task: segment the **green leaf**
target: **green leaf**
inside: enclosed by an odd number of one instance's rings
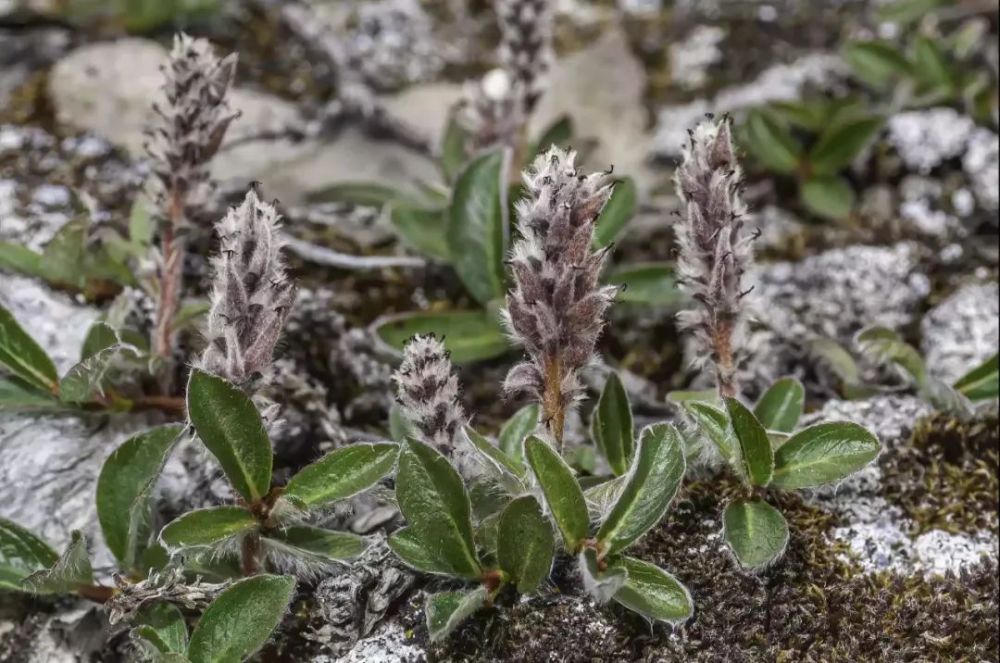
[[[470,501],[462,479],[443,455],[432,448],[411,438],[403,446],[400,456],[396,485],[396,494],[400,509],[415,537],[423,543],[438,566],[448,568],[453,575],[477,579],[482,572],[474,549]]]
[[[210,604],[195,627],[188,649],[188,656],[193,663],[225,663],[247,659],[265,644],[286,613],[295,588],[295,579],[289,576],[259,575],[235,583],[224,591]]]
[[[914,71],[916,75],[930,87],[950,90],[955,86],[956,78],[940,46],[931,38],[922,35],[917,37],[914,48],[916,61]]]
[[[761,499],[737,500],[726,506],[723,516],[724,537],[739,563],[744,567],[755,570],[768,566],[782,556],[788,543],[789,533],[787,524],[781,513]]]
[[[457,591],[437,593],[428,595],[425,606],[427,625],[431,641],[436,642],[446,637],[452,632],[463,622],[485,605],[487,598],[487,591],[485,587],[480,587],[470,591]]]
[[[538,425],[541,410],[537,404],[532,403],[521,408],[505,422],[499,433],[498,438],[499,447],[510,457],[516,459],[520,462],[524,456],[524,440],[535,431]]]
[[[433,546],[426,545],[411,527],[405,527],[398,530],[389,536],[388,544],[393,553],[407,565],[423,573],[446,575],[452,575],[452,568],[448,563],[441,560],[436,554]]]
[[[260,414],[248,396],[225,380],[196,369],[191,372],[187,393],[187,408],[191,422],[202,441],[218,460],[227,477],[239,493],[249,502],[257,502],[270,491],[273,459],[271,445]]]
[[[453,111],[449,116],[445,131],[442,138],[441,153],[441,167],[447,182],[453,182],[460,173],[468,158],[466,148],[469,137]]]
[[[994,355],[955,382],[954,388],[974,402],[993,399],[997,398],[1000,393],[1000,381],[998,381],[998,372],[1000,372],[1000,356],[996,352]]]
[[[682,624],[693,615],[694,607],[690,593],[687,588],[672,575],[650,563],[630,557],[624,557],[620,563],[627,573],[625,584],[614,594],[613,599],[617,602],[647,619],[659,621],[674,625]]]
[[[450,209],[447,240],[453,266],[460,279],[473,297],[483,304],[503,296],[505,292],[506,221],[504,168],[505,156],[501,149],[474,158],[464,169],[456,181]]]
[[[898,0],[882,6],[877,9],[878,21],[902,23],[908,23],[919,19],[932,12],[942,5],[942,0]]]
[[[368,182],[341,182],[311,193],[306,196],[307,201],[313,203],[344,203],[364,207],[380,208],[390,204],[403,204],[416,202],[413,195],[385,185]]]
[[[471,311],[420,312],[388,317],[375,322],[375,331],[379,338],[393,349],[401,352],[408,340],[418,334],[435,333],[444,339],[445,346],[451,354],[452,361],[459,364],[498,357],[511,350],[510,343],[496,315],[484,310]]]
[[[69,369],[65,375],[60,379],[59,388],[59,397],[63,402],[76,404],[89,402],[104,396],[104,390],[115,363],[118,358],[125,353],[129,353],[136,357],[140,356],[137,349],[129,345],[117,343],[82,360]]]
[[[744,405],[734,398],[726,398],[725,401],[733,431],[739,444],[741,458],[743,462],[744,475],[753,486],[767,486],[771,479],[774,467],[773,451],[765,429],[752,413]]]
[[[26,247],[16,244],[5,242],[0,242],[0,270],[13,272],[32,277],[46,279],[47,273],[42,255]]]
[[[161,530],[159,537],[162,544],[169,549],[179,549],[193,547],[208,547],[236,536],[256,530],[259,523],[247,509],[237,506],[221,506],[193,510],[185,513],[168,524]]]
[[[530,594],[548,577],[553,561],[555,544],[551,524],[543,515],[540,506],[533,496],[525,496],[513,500],[503,512],[500,518],[497,535],[497,557],[500,568],[513,579],[520,594]]]
[[[786,377],[778,380],[766,391],[757,403],[754,410],[755,416],[767,430],[790,433],[794,430],[803,412],[805,397],[805,391],[803,385],[796,379],[792,377]]]
[[[638,193],[635,181],[627,177],[617,181],[609,199],[600,213],[596,222],[594,238],[594,247],[601,248],[608,246],[614,241],[621,231],[634,216],[638,205]]]
[[[861,352],[877,363],[893,363],[907,372],[918,387],[925,384],[928,376],[923,358],[915,348],[904,341],[899,334],[887,328],[875,326],[864,329],[857,335],[856,340]]]
[[[826,338],[816,338],[811,341],[810,350],[817,358],[825,362],[841,381],[846,384],[859,384],[861,379],[861,373],[855,360],[845,348],[834,340]]]
[[[78,531],[72,531],[71,540],[64,552],[59,557],[49,568],[37,571],[22,580],[21,586],[31,592],[40,594],[51,593],[67,594],[75,591],[80,587],[94,584],[93,571],[90,560],[85,537]]]
[[[395,443],[362,444],[356,443],[335,450],[301,470],[289,480],[283,493],[284,497],[305,508],[323,507],[337,501],[346,499],[368,489],[389,473],[395,465],[399,448]]]
[[[402,239],[407,245],[431,258],[444,262],[450,262],[451,257],[445,237],[445,233],[448,226],[448,209],[428,209],[415,206],[403,205],[397,205],[392,208],[389,218]]]
[[[554,449],[537,437],[531,436],[525,442],[526,457],[540,485],[550,512],[562,534],[566,550],[575,554],[588,534],[589,524],[589,516],[584,495],[571,469]]]
[[[610,600],[625,584],[627,580],[627,570],[622,566],[610,565],[603,569],[595,551],[591,548],[583,548],[577,557],[577,564],[581,577],[584,591],[598,602],[602,604]]]
[[[849,182],[840,177],[832,176],[821,176],[809,179],[801,185],[800,194],[803,204],[813,213],[820,217],[837,220],[847,217],[854,208],[856,196]]]
[[[404,442],[408,436],[419,436],[419,431],[415,424],[409,419],[404,410],[398,403],[394,403],[390,406],[389,413],[389,434],[391,439],[399,443]]]
[[[58,375],[52,360],[38,344],[19,324],[7,309],[0,305],[0,364],[32,386],[54,394],[58,389]]]
[[[564,115],[559,117],[544,129],[532,152],[533,156],[537,156],[546,153],[549,148],[554,146],[564,148],[568,146],[573,137],[574,131],[572,118]]]
[[[699,402],[706,403],[711,405],[719,403],[719,395],[717,389],[708,389],[706,390],[675,390],[667,393],[667,400],[672,403],[683,405],[688,402]]]
[[[776,101],[768,103],[767,110],[794,126],[804,128],[814,132],[820,131],[824,126],[827,119],[828,106],[824,100],[821,104],[814,101]]]
[[[62,406],[59,401],[46,392],[15,378],[11,379],[0,377],[0,411],[8,410],[25,411],[58,409]]]
[[[820,136],[809,157],[814,173],[821,175],[834,175],[850,164],[874,138],[881,130],[885,121],[879,117],[860,117],[835,123],[827,128]]]
[[[889,42],[877,40],[848,43],[843,52],[844,58],[857,76],[868,85],[879,88],[883,87],[897,79],[908,76],[912,73],[910,64],[903,52]]]
[[[188,634],[187,628],[183,615],[178,608],[167,602],[148,603],[140,609],[135,618],[136,628],[136,633],[153,645],[160,653],[167,654],[171,652],[181,654],[185,653],[187,648]]]
[[[699,401],[689,401],[682,404],[684,409],[693,419],[698,429],[716,446],[724,460],[737,471],[742,472],[742,462],[739,444],[729,424],[729,417],[725,412],[711,404]]]
[[[685,301],[685,297],[678,287],[674,265],[667,263],[636,263],[616,268],[605,279],[608,284],[621,286],[615,302],[663,307],[674,307]]]
[[[612,372],[609,375],[594,412],[592,422],[592,437],[607,460],[614,474],[619,476],[627,472],[634,453],[635,437],[631,407],[626,391],[617,373]]]
[[[181,425],[167,425],[144,432],[130,438],[117,448],[104,462],[97,482],[96,497],[97,514],[106,544],[124,569],[132,571],[144,545],[149,541],[152,493],[166,459],[183,429]]]
[[[501,472],[519,480],[525,477],[526,472],[520,460],[512,457],[507,454],[485,437],[477,432],[470,426],[466,426],[465,432],[474,447],[492,467]]]
[[[147,247],[151,245],[154,237],[155,225],[153,214],[156,205],[149,195],[141,193],[135,197],[129,214],[128,229],[129,240],[138,247]]]
[[[802,149],[784,126],[762,110],[751,110],[747,116],[745,126],[746,147],[756,158],[768,168],[778,173],[789,174],[794,173],[800,165]]]
[[[89,328],[81,349],[81,361],[89,358],[108,348],[120,343],[119,336],[115,329],[106,322],[98,320]]]
[[[352,533],[335,531],[309,526],[299,525],[269,531],[264,534],[265,543],[277,548],[287,555],[310,558],[323,562],[348,560],[358,556],[366,550],[368,544],[364,538]]]
[[[775,471],[771,485],[785,489],[796,489],[817,486],[838,481],[861,469],[875,459],[881,450],[876,436],[857,424],[846,422],[828,422],[815,425],[802,430],[778,447],[775,456]]]
[[[0,518],[0,590],[22,590],[21,582],[27,577],[34,573],[48,568],[55,564],[59,556],[46,542],[10,520]]]
[[[606,549],[607,554],[618,553],[633,544],[661,520],[679,487],[686,468],[682,440],[674,427],[666,422],[646,427],[640,435],[638,449],[616,503],[604,520],[597,534],[598,543]]]

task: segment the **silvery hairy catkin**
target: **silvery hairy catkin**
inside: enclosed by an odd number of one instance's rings
[[[208,164],[220,146],[229,124],[239,115],[230,111],[226,101],[226,96],[234,77],[237,59],[236,53],[220,59],[214,55],[209,42],[180,34],[175,37],[169,61],[164,68],[164,86],[165,106],[154,104],[154,123],[147,132],[150,138],[147,150],[152,160],[152,169],[160,185],[158,196],[160,211],[159,237],[161,254],[159,282],[160,289],[152,342],[154,353],[169,363],[173,349],[173,319],[180,302],[187,226],[205,204],[212,191]]]
[[[517,365],[508,373],[504,387],[508,393],[527,392],[537,398],[554,441],[561,446],[566,412],[580,397],[583,390],[578,373],[591,359],[604,324],[605,313],[615,297],[616,288],[597,284],[609,251],[592,247],[596,219],[610,196],[613,180],[610,171],[581,176],[575,166],[576,154],[553,147],[546,154],[539,156],[524,174],[525,195],[517,204],[518,226],[522,235],[514,246],[509,260],[515,288],[507,294],[504,318],[513,339],[525,347],[529,360]]]
[[[240,386],[255,377],[262,375],[272,362],[274,349],[295,296],[295,287],[286,275],[281,253],[282,243],[278,235],[280,217],[273,205],[261,201],[255,184],[248,191],[242,204],[229,210],[227,214],[216,226],[220,242],[219,252],[212,260],[214,275],[207,329],[208,343],[201,359],[200,368]]]
[[[392,377],[397,389],[397,399],[408,417],[422,434],[424,439],[451,460],[456,461],[456,444],[468,419],[459,399],[459,383],[453,369],[449,354],[442,341],[432,335],[417,335],[407,342],[404,351],[403,361]]]
[[[742,300],[746,293],[741,286],[742,277],[753,261],[751,242],[756,238],[743,232],[746,208],[740,196],[741,172],[734,149],[729,118],[716,121],[712,119],[704,121],[690,133],[690,140],[683,150],[683,160],[676,174],[677,192],[685,206],[677,226],[678,264],[682,287],[699,305],[695,308],[681,313],[679,319],[682,327],[691,331],[698,348],[699,362],[713,362],[720,396],[733,397],[739,392],[736,378],[739,345],[745,323]]]
[[[514,84],[522,90],[525,114],[530,114],[542,93],[553,56],[552,42],[553,36],[553,14],[550,0],[497,0],[496,6],[501,34],[501,40],[498,53],[501,67],[509,73]]]

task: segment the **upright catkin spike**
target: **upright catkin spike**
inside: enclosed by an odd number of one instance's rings
[[[220,242],[219,252],[212,260],[214,275],[207,329],[208,343],[200,360],[200,368],[225,378],[236,385],[241,385],[265,372],[272,362],[274,349],[296,294],[294,285],[287,276],[281,254],[282,243],[279,236],[280,216],[273,206],[261,200],[256,185],[252,185],[240,206],[232,208],[216,226]]]
[[[152,171],[159,183],[158,201],[160,210],[159,231],[160,255],[159,291],[152,343],[154,354],[166,362],[164,376],[169,376],[173,349],[173,321],[181,300],[182,274],[186,251],[185,235],[187,227],[205,205],[213,189],[209,171],[209,162],[220,147],[228,126],[239,115],[230,111],[226,98],[235,74],[237,57],[234,53],[220,59],[214,55],[209,42],[178,33],[164,71],[165,106],[154,105],[153,121],[147,133],[151,139],[147,149],[152,161]],[[164,386],[169,387],[170,378],[164,377]]]
[[[592,248],[596,219],[611,194],[613,179],[609,171],[580,176],[575,165],[576,154],[553,147],[545,154],[539,156],[524,174],[525,194],[516,206],[521,237],[514,244],[510,259],[514,288],[507,295],[503,316],[512,338],[526,349],[528,360],[515,366],[508,374],[504,386],[508,393],[526,392],[538,399],[553,440],[561,447],[566,411],[581,397],[583,390],[578,373],[592,358],[597,341],[605,323],[605,314],[617,291],[616,287],[599,285],[598,280],[607,257],[607,250]]]
[[[553,14],[550,0],[498,0],[496,5],[501,35],[498,56],[502,68],[509,73],[514,85],[520,88],[523,98],[524,113],[530,115],[544,89],[553,57]]]
[[[695,308],[679,313],[681,327],[690,331],[697,345],[697,361],[701,363],[713,362],[718,390],[722,397],[735,397],[739,391],[737,376],[740,350],[745,324],[742,278],[753,262],[752,242],[754,237],[744,232],[744,219],[747,210],[740,196],[741,170],[734,151],[729,118],[703,120],[690,134],[690,141],[683,149],[683,159],[675,177],[678,194],[686,208],[677,226],[678,265],[682,286],[697,304]]]

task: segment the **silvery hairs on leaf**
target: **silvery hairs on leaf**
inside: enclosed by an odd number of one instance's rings
[[[286,275],[281,253],[282,243],[279,236],[280,216],[273,205],[260,201],[257,188],[254,184],[248,191],[242,204],[232,208],[216,226],[220,244],[218,253],[212,260],[214,275],[207,329],[208,344],[201,358],[200,368],[239,385],[264,373],[271,363],[274,349],[295,296],[295,287]]]
[[[470,473],[475,473],[476,463],[469,442],[464,439],[464,428],[468,418],[459,400],[459,384],[452,365],[449,354],[441,340],[432,335],[416,335],[405,345],[402,363],[392,376],[397,388],[397,399],[410,420],[419,430],[423,436],[423,441],[433,446],[451,461],[462,475],[471,478]]]
[[[605,314],[617,291],[616,287],[600,286],[598,280],[609,251],[592,247],[596,219],[611,194],[613,179],[609,171],[580,176],[575,165],[576,154],[554,147],[538,157],[524,174],[524,196],[517,204],[518,226],[522,235],[514,244],[509,261],[515,286],[507,295],[503,317],[512,338],[525,348],[530,360],[517,365],[508,373],[504,386],[507,393],[528,392],[540,401],[547,420],[559,416],[581,396],[583,389],[577,372],[592,359],[597,341],[605,323]]]
[[[690,140],[683,150],[683,159],[675,177],[678,194],[685,206],[676,229],[678,248],[678,267],[682,288],[698,303],[697,307],[679,314],[681,327],[690,331],[699,348],[699,362],[713,362],[720,394],[734,397],[737,393],[736,373],[745,324],[742,278],[753,262],[752,243],[756,236],[744,234],[744,221],[747,211],[740,194],[741,173],[732,141],[730,121],[724,118],[718,121],[711,119],[704,121],[690,133]]]

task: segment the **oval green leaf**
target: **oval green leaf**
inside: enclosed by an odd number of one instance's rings
[[[803,204],[813,213],[821,217],[837,220],[847,217],[853,211],[856,196],[853,189],[849,183],[841,177],[831,176],[818,176],[810,179],[803,183],[800,190],[800,194]]]
[[[450,262],[450,255],[445,237],[445,233],[448,223],[448,209],[428,209],[414,206],[402,205],[397,205],[392,208],[390,215],[390,220],[403,241],[409,246],[419,252],[431,258],[444,262]]]
[[[270,442],[260,414],[249,397],[236,387],[223,379],[196,369],[192,371],[187,390],[187,407],[190,420],[203,443],[215,455],[227,477],[239,493],[249,502],[256,502],[270,491],[273,456]]]
[[[264,543],[280,550],[283,554],[298,558],[315,559],[321,562],[350,560],[363,553],[367,547],[367,541],[362,537],[353,533],[334,531],[310,526],[298,525],[269,531],[264,534]]]
[[[436,642],[446,637],[473,614],[486,604],[487,592],[484,586],[470,591],[463,591],[445,592],[428,595],[425,606],[426,621],[431,641]]]
[[[548,577],[553,561],[555,544],[551,524],[543,515],[540,506],[533,496],[525,496],[513,500],[506,508],[500,517],[497,534],[497,559],[501,569],[513,579],[520,594],[530,594]]]
[[[28,591],[39,594],[55,593],[62,594],[72,593],[82,586],[88,586],[94,584],[93,571],[85,538],[80,531],[72,531],[71,540],[64,551],[50,567],[36,572],[22,580],[21,586]]]
[[[153,429],[132,437],[117,448],[104,462],[97,482],[96,497],[97,514],[106,544],[125,570],[134,569],[142,549],[149,542],[152,492],[165,462],[183,428],[179,425],[169,425]]]
[[[801,157],[801,148],[786,128],[765,112],[758,110],[751,110],[747,116],[745,126],[746,148],[765,166],[778,173],[789,174],[795,172],[799,165]]]
[[[685,301],[685,296],[678,287],[675,270],[673,264],[649,262],[627,265],[617,268],[606,277],[607,284],[621,286],[616,298],[616,302],[650,306],[669,307],[677,306]]]
[[[589,516],[585,498],[572,470],[552,447],[537,437],[531,436],[525,442],[526,457],[542,489],[549,510],[562,534],[566,550],[574,554],[578,551],[589,530]]]
[[[786,377],[778,380],[766,391],[755,406],[754,414],[763,426],[769,431],[792,432],[798,423],[804,409],[805,393],[804,387],[796,378]]]
[[[55,393],[58,389],[58,373],[52,360],[33,338],[24,330],[8,310],[0,304],[0,365],[4,366],[12,373],[31,385],[49,393]]]
[[[1000,353],[994,355],[962,377],[954,384],[954,388],[973,402],[997,398],[1000,393]]]
[[[879,117],[859,117],[836,123],[826,129],[821,135],[810,153],[810,161],[814,173],[821,175],[833,175],[849,165],[874,138],[884,126],[884,120]]]
[[[488,439],[474,430],[471,426],[466,426],[465,432],[473,447],[481,454],[488,464],[501,473],[519,480],[525,476],[525,470],[520,461],[510,457]]]
[[[739,563],[744,567],[750,569],[761,569],[778,560],[784,552],[790,535],[787,524],[781,513],[761,499],[737,500],[727,506],[723,515],[724,537]]]
[[[235,536],[252,531],[258,527],[257,521],[247,509],[235,506],[222,506],[199,509],[187,512],[169,523],[161,530],[159,537],[162,544],[169,549],[211,546]]]
[[[48,568],[55,564],[59,556],[46,542],[10,520],[0,518],[0,590],[22,590],[21,582],[30,575]]]
[[[399,448],[397,444],[387,443],[366,444],[356,443],[333,451],[317,461],[305,467],[290,479],[283,492],[284,497],[305,508],[318,508],[353,496],[368,489],[389,473],[395,464]]]
[[[376,321],[374,328],[376,335],[393,350],[401,352],[409,339],[418,334],[434,333],[443,338],[446,347],[451,354],[452,361],[459,364],[498,357],[509,351],[511,346],[497,316],[487,311],[470,311],[420,312],[388,317]]]
[[[720,409],[706,402],[692,400],[683,403],[683,408],[693,419],[699,431],[715,445],[723,458],[736,471],[742,473],[741,453],[738,442],[729,424],[728,415]]]
[[[469,578],[478,578],[481,571],[474,549],[470,501],[462,479],[442,454],[422,443],[410,438],[404,445],[400,455],[396,486],[396,494],[400,509],[415,537],[428,548],[429,556],[448,568],[453,575]]]
[[[863,330],[856,336],[856,341],[862,353],[874,361],[882,363],[893,363],[908,373],[918,387],[922,385],[927,381],[927,372],[923,358],[917,350],[909,344],[896,332],[885,327],[873,326]]]
[[[889,42],[878,40],[849,43],[844,50],[844,57],[856,75],[866,83],[874,87],[882,87],[899,78],[910,75],[911,71],[910,65],[903,52]]]
[[[450,207],[447,234],[448,247],[454,269],[472,296],[482,304],[503,296],[505,289],[504,263],[506,248],[506,224],[504,168],[505,157],[502,149],[483,154],[468,163],[456,181]]]
[[[725,400],[732,428],[739,445],[741,458],[743,462],[744,475],[749,481],[752,486],[767,486],[771,479],[774,468],[774,459],[770,441],[764,428],[754,415],[744,405],[734,398],[726,398]]]
[[[424,543],[413,529],[409,527],[404,527],[391,534],[388,539],[388,544],[393,553],[408,566],[418,571],[431,574],[449,575],[453,572],[450,564],[436,556],[437,546],[429,546]]]
[[[648,619],[675,625],[683,623],[693,615],[694,607],[690,593],[687,588],[672,575],[650,563],[626,556],[620,563],[627,573],[625,584],[614,594],[613,599],[622,605]]]
[[[220,594],[209,606],[196,625],[188,649],[188,657],[192,663],[229,663],[247,659],[265,644],[286,613],[295,588],[295,579],[289,576],[259,575],[235,583]]]
[[[638,191],[634,180],[626,177],[617,181],[610,197],[600,213],[596,222],[593,243],[596,248],[603,248],[612,244],[623,229],[634,216],[638,202]]]
[[[826,422],[809,427],[797,433],[779,447],[775,455],[775,470],[771,485],[785,489],[796,489],[817,486],[841,480],[870,463],[879,455],[880,447],[877,437],[864,428],[851,422]]]
[[[613,473],[618,476],[627,472],[634,452],[634,440],[635,434],[631,406],[625,389],[617,373],[612,372],[608,377],[594,412],[592,422],[592,436],[598,447],[606,458]]]
[[[182,654],[186,652],[188,639],[188,633],[186,623],[183,615],[177,607],[170,603],[164,602],[146,604],[135,616],[136,633],[145,639],[162,654],[175,653]]]
[[[510,457],[519,461],[524,458],[524,440],[537,429],[540,416],[540,407],[536,404],[532,403],[521,408],[505,422],[498,435],[498,442],[501,449]]]
[[[634,543],[660,521],[678,490],[686,468],[683,443],[677,430],[671,424],[661,423],[646,427],[640,435],[638,449],[616,503],[604,520],[597,534],[597,540],[609,554],[618,553]]]

